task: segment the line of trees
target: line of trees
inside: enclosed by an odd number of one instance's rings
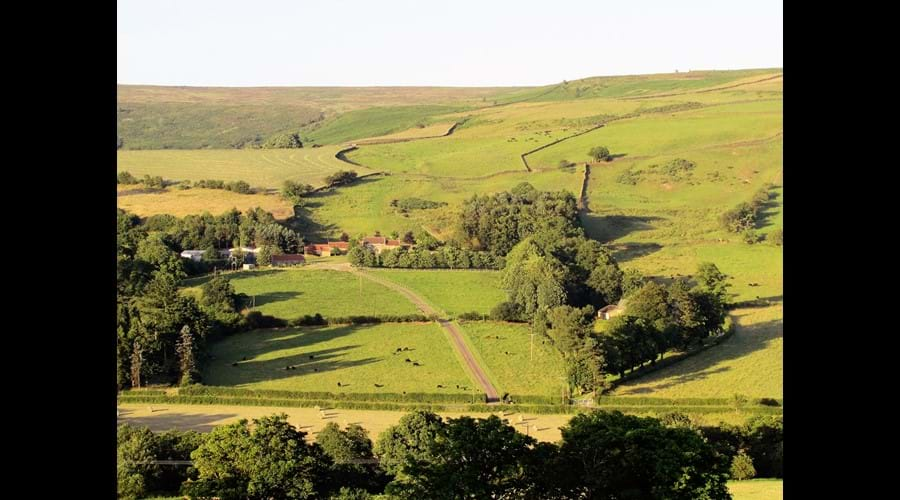
[[[488,252],[481,252],[450,246],[445,246],[433,251],[423,247],[387,249],[378,254],[370,247],[360,245],[353,241],[348,252],[348,261],[355,266],[418,269],[501,269],[504,265],[504,258]]]
[[[742,463],[737,472],[746,471],[748,462],[761,476],[782,477],[783,427],[780,417],[757,418],[740,427],[696,427],[686,415],[670,414],[658,419],[601,411],[575,415],[562,430],[560,443],[538,442],[497,417],[477,418],[467,417],[445,419],[429,411],[410,412],[382,433],[374,444],[364,429],[353,423],[344,429],[329,422],[310,444],[305,433],[287,422],[287,415],[276,415],[220,426],[207,435],[173,432],[156,435],[144,429],[120,426],[118,437],[118,485],[120,498],[140,498],[152,493],[188,495],[195,498],[305,498],[366,499],[381,495],[402,499],[425,498],[491,498],[558,499],[567,498],[730,499],[726,484],[737,458]],[[192,467],[166,469],[151,462],[166,459],[187,460],[192,460]]]
[[[193,187],[209,189],[220,189],[242,194],[252,194],[255,192],[247,182],[241,181],[226,182],[221,180],[206,179],[193,182]]]
[[[164,188],[167,183],[161,176],[155,176],[145,175],[143,178],[139,179],[135,177],[127,171],[117,172],[117,184],[131,185],[138,184],[143,184],[146,188],[160,189]]]

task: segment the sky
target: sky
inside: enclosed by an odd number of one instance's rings
[[[779,68],[783,66],[783,9],[781,0],[439,0],[323,0],[319,1],[253,0],[119,0],[117,4],[117,83],[196,86],[531,86],[589,77],[720,69]]]

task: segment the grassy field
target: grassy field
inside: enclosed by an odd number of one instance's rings
[[[255,297],[255,309],[267,315],[288,319],[319,313],[326,317],[341,317],[353,315],[398,314],[415,314],[419,311],[405,297],[372,281],[358,278],[348,273],[339,271],[302,269],[274,269],[246,271],[229,275],[230,281],[237,292]],[[193,287],[199,287],[203,279],[186,282]]]
[[[465,321],[462,326],[470,345],[477,350],[494,380],[499,384],[498,391],[518,395],[546,396],[555,402],[559,400],[565,375],[564,363],[559,353],[549,344],[535,336],[534,358],[532,362],[530,347],[530,329],[528,325],[489,321]]]
[[[147,189],[140,185],[117,185],[117,203],[118,207],[143,217],[159,214],[169,214],[179,217],[206,212],[220,214],[234,208],[244,212],[255,207],[260,207],[269,212],[277,219],[285,219],[294,215],[293,206],[278,195],[264,194],[238,194],[231,191],[193,188],[184,190],[174,188],[158,189]]]
[[[442,122],[433,124],[417,126],[400,132],[374,137],[353,141],[356,144],[362,145],[375,143],[436,137],[446,135],[455,124],[455,122]]]
[[[499,288],[499,271],[447,270],[428,270],[374,269],[369,272],[412,289],[433,305],[454,316],[465,312],[477,312],[487,314],[497,304],[506,300],[506,292]]]
[[[460,388],[472,385],[456,358],[451,346],[439,326],[433,323],[390,324],[261,330],[234,335],[212,345],[209,353],[216,358],[205,369],[203,380],[206,385],[267,389],[307,391],[327,391],[337,393],[376,393],[427,392],[468,393]],[[396,347],[409,347],[409,352],[394,354]],[[418,366],[405,362],[406,357],[422,365]],[[286,365],[297,365],[296,370],[284,370]],[[447,389],[437,389],[439,383]],[[231,365],[239,361],[237,368]]]
[[[439,237],[449,234],[462,201],[474,195],[508,190],[526,180],[539,189],[580,191],[588,149],[599,144],[609,147],[616,160],[592,165],[583,223],[588,235],[610,245],[621,265],[658,278],[692,274],[700,262],[712,262],[731,277],[733,300],[767,299],[769,307],[738,310],[739,330],[729,341],[675,365],[620,387],[618,395],[725,397],[738,393],[753,397],[782,397],[783,249],[764,242],[751,245],[720,229],[717,218],[769,182],[777,184],[756,228],[762,236],[783,227],[783,79],[780,70],[766,69],[728,72],[701,72],[587,79],[533,88],[507,89],[249,89],[161,89],[157,87],[127,88],[128,103],[173,102],[220,106],[239,101],[248,105],[281,106],[293,103],[325,110],[325,119],[303,129],[308,139],[332,143],[382,135],[408,136],[461,122],[451,136],[403,143],[363,145],[346,156],[366,167],[352,167],[362,175],[368,169],[387,172],[345,187],[311,195],[305,214],[312,222],[307,236],[335,236],[345,231],[352,235],[428,230]],[[119,169],[171,178],[244,180],[258,186],[277,187],[286,178],[318,185],[330,171],[352,168],[332,157],[336,146],[285,151],[119,151]],[[414,307],[393,292],[373,288],[372,301],[346,301],[359,285],[349,274],[319,281],[295,273],[235,282],[238,291],[282,295],[259,309],[287,317],[316,312],[333,315],[387,313],[389,307]],[[385,277],[407,286],[450,314],[472,311],[486,312],[505,295],[487,279],[492,273],[379,270]],[[497,352],[478,337],[497,325],[468,323],[463,327],[499,385],[512,394],[539,390],[553,380],[534,381],[535,387],[521,386],[513,363],[522,347],[511,344]],[[400,213],[390,202],[410,196],[449,204],[440,208]],[[689,159],[695,167],[679,173],[666,167],[674,159]],[[533,171],[527,172],[520,155],[560,139],[566,139],[526,156]],[[145,210],[178,210],[150,200]],[[529,336],[509,335],[509,342],[527,341]],[[734,419],[738,416],[707,414],[704,418]],[[578,162],[574,168],[559,168],[560,161]],[[606,126],[573,138],[602,122]],[[363,288],[379,286],[364,280]]]
[[[737,330],[733,336],[721,344],[677,363],[620,386],[613,394],[621,396],[671,397],[729,397],[735,394],[741,394],[753,398],[765,397],[783,398],[783,306],[779,304],[762,308],[734,310],[737,321]]]
[[[373,138],[413,130],[419,130],[416,126],[430,124],[433,116],[446,114],[459,111],[461,107],[439,106],[397,106],[393,107],[375,107],[347,112],[324,122],[314,124],[304,128],[300,137],[311,143],[326,144],[335,144],[342,143],[356,139]],[[406,132],[407,137],[412,136],[412,132]],[[443,133],[448,128],[444,126]]]
[[[734,481],[728,481],[728,488],[733,496],[733,500],[781,500],[783,497],[783,480],[777,479],[754,479],[756,480]]]
[[[118,171],[127,171],[138,177],[145,175],[160,176],[168,180],[185,180],[218,179],[228,181],[242,180],[255,187],[279,188],[286,179],[317,186],[323,186],[325,177],[339,170],[354,170],[360,175],[372,173],[372,169],[348,164],[335,158],[341,146],[325,146],[320,148],[305,147],[300,149],[197,150],[118,151]]]
[[[349,188],[342,188],[316,194],[309,198],[310,211],[308,215],[326,234],[340,234],[342,230],[352,235],[371,234],[377,230],[386,235],[395,230],[402,234],[407,231],[417,232],[423,227],[438,235],[447,230],[455,219],[455,213],[461,202],[476,193],[487,194],[511,189],[521,182],[531,182],[538,190],[567,190],[575,194],[579,192],[583,176],[583,166],[540,173],[536,176],[523,170],[482,179],[465,179],[437,178],[415,175],[404,175],[376,176],[361,180]],[[424,210],[416,210],[404,215],[391,206],[391,200],[413,197],[434,201],[450,203],[446,207]],[[444,139],[430,139],[427,141],[438,141]]]
[[[334,141],[385,134],[413,127],[419,120],[436,112],[489,105],[496,99],[522,91],[516,88],[408,87],[293,87],[243,88],[221,87],[168,87],[137,85],[117,85],[117,135],[123,139],[123,149],[175,149],[230,148],[252,141],[258,137],[264,140],[272,134],[297,131],[314,122],[318,130],[310,135],[322,144],[322,138]],[[406,110],[405,115],[389,121],[366,118],[366,114],[341,118],[350,112],[373,107]],[[408,112],[416,107],[422,107],[418,111]]]

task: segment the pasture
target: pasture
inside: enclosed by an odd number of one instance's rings
[[[206,212],[220,214],[234,208],[244,212],[255,207],[260,207],[282,221],[294,215],[293,206],[276,194],[241,194],[225,190],[219,190],[195,188],[187,189],[168,188],[164,189],[148,189],[140,185],[117,185],[117,206],[141,217],[146,217],[159,214],[169,214],[178,217]]]
[[[499,288],[499,272],[486,270],[443,270],[370,269],[366,271],[402,285],[414,291],[434,306],[453,316],[468,312],[488,314],[495,305],[506,300],[506,292]]]
[[[753,479],[755,480],[733,481],[728,481],[728,488],[733,497],[733,500],[781,500],[783,497],[783,480],[779,479]]]
[[[473,386],[457,359],[444,333],[436,323],[395,323],[371,325],[346,325],[268,330],[259,330],[233,335],[213,344],[209,352],[214,358],[204,371],[203,380],[205,385],[263,389],[309,391],[326,391],[336,393],[446,393],[469,394]],[[409,349],[405,352],[395,353],[397,347]],[[296,366],[295,370],[285,370],[285,366]]]
[[[583,179],[583,166],[531,174],[524,170],[478,179],[437,178],[415,175],[400,175],[376,176],[360,180],[351,187],[317,193],[309,198],[307,215],[322,229],[322,234],[335,235],[345,231],[352,235],[372,234],[377,230],[386,235],[395,230],[402,234],[407,231],[418,231],[424,227],[440,238],[455,222],[454,214],[461,202],[476,193],[481,195],[510,190],[521,182],[528,182],[542,190],[568,190],[577,196]],[[449,206],[434,209],[416,210],[403,214],[390,205],[392,200],[413,197],[439,202],[448,202]],[[381,146],[363,146],[360,150]],[[444,139],[430,139],[427,141],[438,141]]]
[[[321,314],[325,317],[344,317],[354,315],[376,315],[383,314],[402,315],[419,313],[414,305],[398,293],[370,280],[363,279],[346,272],[324,269],[274,269],[243,271],[227,275],[236,292],[254,297],[256,309],[264,314],[286,319],[292,319],[305,315]],[[190,287],[199,287],[206,278],[185,281]]]
[[[479,354],[497,387],[499,392],[513,395],[546,396],[549,402],[559,403],[565,379],[565,369],[562,357],[550,343],[536,335],[534,341],[534,360],[531,359],[530,325],[490,321],[464,321],[461,325],[469,343]]]
[[[416,139],[436,137],[448,134],[455,124],[454,122],[442,122],[429,125],[419,124],[421,125],[400,132],[374,137],[353,141],[356,144],[362,145],[396,141],[406,141]]]
[[[720,344],[670,366],[648,374],[618,387],[613,394],[617,396],[672,397],[729,397],[740,394],[753,398],[783,398],[783,306],[779,304],[762,308],[739,309],[732,312],[737,321],[737,329],[734,335]]]
[[[168,180],[188,180],[217,179],[227,181],[244,181],[255,187],[279,189],[285,180],[310,184],[316,187],[323,186],[325,177],[339,170],[352,170],[362,175],[375,172],[368,168],[352,165],[337,159],[335,155],[341,150],[342,146],[324,146],[319,148],[306,147],[297,149],[253,149],[121,151],[117,153],[118,171],[127,171],[139,178],[145,175],[160,176]]]

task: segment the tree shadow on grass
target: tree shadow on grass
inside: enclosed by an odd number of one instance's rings
[[[643,257],[656,252],[662,249],[662,245],[655,243],[646,243],[634,242],[632,243],[625,243],[611,246],[615,260],[620,263]]]
[[[229,344],[212,347],[216,357],[209,368],[220,374],[211,381],[212,385],[233,386],[289,378],[298,378],[298,382],[305,375],[320,373],[367,365],[385,359],[371,357],[353,360],[341,359],[349,352],[361,345],[349,345],[327,348],[315,349],[316,344],[349,335],[366,326],[344,326],[335,328],[296,328],[265,330],[256,330],[223,340]],[[301,349],[301,351],[269,359],[257,359],[276,351],[291,350]],[[387,347],[384,354],[389,354]]]
[[[586,213],[582,215],[582,222],[586,233],[589,237],[602,242],[612,241],[623,237],[635,232],[653,229],[652,222],[665,219],[660,217],[652,216],[637,216],[615,215],[602,216],[600,215]]]
[[[642,384],[653,384],[649,387],[626,388],[616,391],[618,395],[648,394],[689,382],[703,380],[711,375],[728,371],[731,367],[716,366],[723,362],[737,359],[766,348],[774,341],[783,337],[783,321],[779,319],[744,326],[738,325],[738,331],[731,337],[719,344],[675,364],[635,379],[629,383]],[[746,315],[740,314],[738,318]]]
[[[255,295],[255,306],[257,307],[278,302],[287,301],[299,297],[303,293],[298,291],[285,291],[281,292],[272,292]]]
[[[237,417],[237,414],[188,414],[167,411],[165,404],[150,404],[146,406],[155,406],[154,412],[149,415],[137,417],[128,417],[123,413],[126,418],[118,418],[118,424],[126,423],[133,426],[148,427],[155,432],[162,432],[174,429],[181,430],[192,430],[200,432],[210,432],[217,426],[222,424],[220,420]]]

